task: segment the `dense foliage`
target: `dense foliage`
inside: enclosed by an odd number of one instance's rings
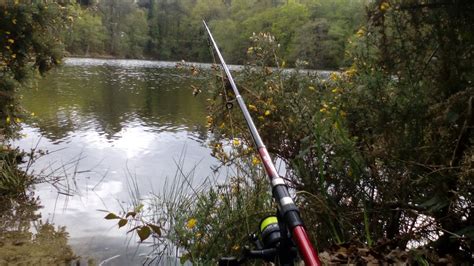
[[[272,35],[260,34],[253,37],[254,44],[249,50],[251,64],[239,76],[238,83],[247,100],[249,108],[270,151],[288,164],[287,176],[300,190],[299,199],[309,230],[321,249],[350,241],[360,242],[381,252],[395,248],[403,250],[422,245],[439,256],[452,256],[459,262],[471,260],[474,223],[472,215],[473,193],[473,117],[472,108],[474,93],[472,82],[474,77],[473,58],[473,4],[469,1],[423,1],[377,1],[369,6],[368,21],[350,40],[353,65],[341,74],[332,73],[327,80],[302,72],[292,74],[266,67],[271,60],[274,66],[283,63],[278,57],[278,46]],[[230,98],[222,100],[218,96],[212,109],[211,126],[217,137],[224,141],[232,136],[251,140],[238,110],[232,110],[230,117],[225,110],[225,103],[233,98],[231,92],[223,93],[219,87],[217,93]],[[437,256],[422,259],[436,264]],[[220,156],[225,161],[233,161],[225,156]],[[233,127],[228,126],[228,121],[233,121]]]
[[[67,25],[68,18],[67,13],[67,8],[56,3],[44,4],[19,4],[13,3],[0,4],[0,42],[2,46],[0,57],[0,128],[6,130],[5,134],[9,135],[13,132],[12,127],[20,122],[19,118],[20,114],[16,100],[16,90],[31,78],[38,73],[42,74],[48,70],[53,66],[59,64],[63,55],[63,48],[61,38],[62,29]]]
[[[17,92],[20,87],[32,85],[32,78],[47,71],[52,67],[60,63],[64,50],[61,39],[63,29],[67,26],[70,19],[67,6],[56,3],[21,4],[16,1],[7,1],[7,3],[0,3],[0,43],[2,47],[0,54],[0,156],[0,195],[24,193],[25,188],[33,183],[33,178],[17,168],[17,164],[21,161],[21,154],[15,149],[11,149],[7,144],[8,139],[16,136],[21,121],[25,115],[18,103],[18,97]]]
[[[33,1],[36,3],[20,3],[20,1],[0,1],[0,155],[0,215],[1,219],[0,232],[1,245],[0,254],[0,265],[35,265],[68,264],[75,258],[71,248],[67,243],[68,235],[64,228],[55,228],[52,224],[39,221],[40,216],[38,212],[40,205],[33,192],[26,191],[30,186],[39,180],[19,169],[18,165],[22,160],[22,153],[17,149],[13,149],[7,144],[10,139],[17,136],[17,131],[25,114],[19,105],[17,92],[21,86],[31,86],[36,75],[43,74],[52,67],[60,63],[63,53],[63,47],[61,39],[63,29],[68,25],[69,19],[67,6],[54,1]]]
[[[66,35],[67,50],[73,54],[90,56],[107,55],[131,58],[152,58],[162,60],[210,61],[209,51],[203,32],[202,19],[207,20],[213,29],[217,39],[222,40],[221,45],[228,61],[232,63],[244,63],[246,50],[250,44],[249,36],[254,32],[272,32],[277,38],[281,46],[280,51],[290,66],[298,59],[306,60],[311,68],[336,68],[347,64],[351,59],[344,56],[348,37],[354,33],[362,22],[363,10],[362,0],[347,1],[343,0],[275,1],[235,0],[231,1],[212,0],[198,1],[187,0],[183,1],[145,0],[140,1],[124,0],[104,0],[97,3],[91,1],[76,8],[75,22]]]

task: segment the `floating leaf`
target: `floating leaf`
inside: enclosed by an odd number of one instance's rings
[[[120,228],[126,225],[128,221],[127,219],[120,219],[118,223],[119,228]]]
[[[141,228],[137,230],[138,236],[139,236],[141,241],[144,241],[145,240],[150,236],[151,232],[151,231],[150,227],[146,226],[145,226],[141,227]]]
[[[155,233],[159,236],[161,236],[161,228],[159,226],[152,224],[148,224],[148,225],[153,231]]]
[[[104,218],[108,220],[115,219],[121,219],[120,217],[113,213],[108,213],[110,214],[107,214]]]

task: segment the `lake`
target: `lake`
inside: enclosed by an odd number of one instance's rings
[[[135,183],[142,197],[161,192],[167,179],[173,178],[179,162],[183,159],[185,172],[194,169],[195,183],[212,174],[210,167],[218,163],[210,154],[207,142],[210,135],[206,127],[206,100],[210,93],[205,91],[194,97],[191,85],[207,81],[193,76],[189,71],[176,69],[173,62],[126,60],[70,59],[65,60],[64,65],[52,71],[31,88],[22,90],[22,105],[33,117],[24,123],[21,133],[24,137],[13,144],[27,151],[33,148],[49,153],[39,158],[29,169],[31,173],[51,179],[58,177],[63,179],[54,185],[43,183],[35,186],[35,195],[39,197],[41,205],[41,219],[65,227],[69,235],[69,243],[77,255],[93,259],[97,264],[106,259],[113,257],[109,262],[114,265],[139,264],[147,252],[146,245],[137,246],[137,239],[126,233],[127,228],[118,229],[116,223],[103,218],[107,214],[99,210],[118,211],[129,208],[133,197],[130,192]]]

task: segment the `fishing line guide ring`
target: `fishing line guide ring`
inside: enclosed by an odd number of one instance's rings
[[[233,102],[237,101],[236,100],[235,98],[234,100],[230,100],[225,103],[226,109],[230,110],[231,109],[232,109],[234,105]]]

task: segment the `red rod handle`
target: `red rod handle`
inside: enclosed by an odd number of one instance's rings
[[[304,227],[300,225],[293,228],[293,238],[296,243],[298,247],[299,252],[305,263],[305,265],[311,266],[316,265],[314,266],[319,266],[322,264],[321,263],[318,256],[309,239],[305,229]]]

